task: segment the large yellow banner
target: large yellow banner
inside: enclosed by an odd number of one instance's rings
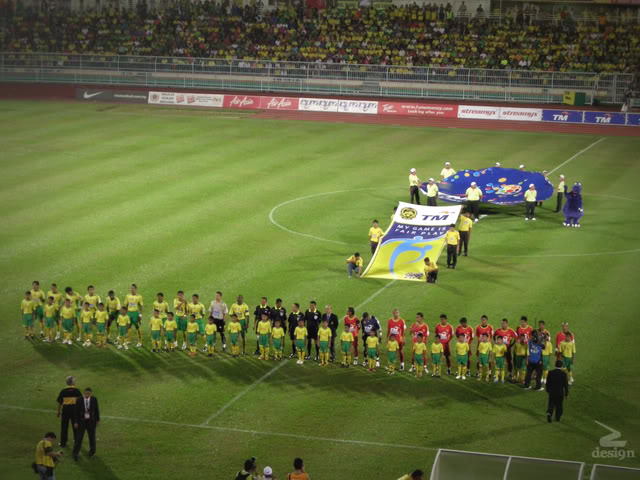
[[[424,258],[429,257],[433,262],[438,259],[444,245],[444,237],[450,225],[455,224],[461,211],[461,206],[432,207],[416,205],[400,202],[392,222],[385,233],[374,255],[362,276],[366,278],[381,278],[417,281],[424,281]]]

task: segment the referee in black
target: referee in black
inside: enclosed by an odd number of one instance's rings
[[[306,358],[308,361],[311,357],[311,351],[312,343],[315,343],[315,352],[316,350],[315,361],[319,362],[319,355],[318,332],[320,324],[321,313],[317,309],[317,305],[315,301],[311,301],[309,308],[304,314],[305,324],[307,331],[307,354]]]
[[[569,391],[568,378],[566,372],[562,371],[563,363],[561,360],[557,360],[555,366],[556,368],[548,373],[546,384],[546,390],[548,394],[547,422],[551,423],[553,414],[555,409],[555,415],[556,421],[560,421],[563,411],[563,402],[566,397],[568,397]]]
[[[59,445],[66,448],[68,439],[68,428],[70,422],[73,430],[74,442],[76,437],[76,430],[73,426],[74,422],[73,420],[75,404],[78,398],[82,397],[82,392],[75,387],[75,378],[69,375],[66,379],[66,387],[61,390],[57,398],[57,415],[61,420],[61,428],[60,441]]]

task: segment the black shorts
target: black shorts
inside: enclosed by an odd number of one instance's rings
[[[107,322],[107,327],[110,327],[113,322],[117,319],[117,313],[110,313]]]
[[[308,339],[317,340],[318,336],[318,331],[316,330],[308,330]]]
[[[220,333],[224,333],[225,323],[226,322],[222,319],[214,319],[214,323],[216,326],[217,332]]]

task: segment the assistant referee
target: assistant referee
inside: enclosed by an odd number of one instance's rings
[[[71,423],[74,437],[74,442],[76,437],[76,429],[73,427],[74,421],[73,421],[75,405],[78,398],[82,397],[82,392],[75,387],[75,378],[69,375],[66,379],[66,387],[61,390],[57,398],[57,416],[61,418],[61,424],[60,447],[66,447],[68,438],[68,431],[69,423]]]

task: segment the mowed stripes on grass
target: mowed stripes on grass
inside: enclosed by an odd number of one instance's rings
[[[369,260],[366,232],[373,217],[386,224],[397,200],[407,200],[407,169],[416,167],[421,177],[437,176],[446,159],[457,168],[477,168],[499,162],[506,166],[551,170],[602,137],[283,121],[160,108],[45,102],[1,102],[0,133],[4,141],[0,187],[4,226],[0,244],[3,376],[0,404],[50,410],[65,375],[75,373],[81,386],[92,385],[107,416],[170,422],[164,425],[106,418],[100,429],[98,459],[62,463],[60,474],[72,478],[232,478],[244,458],[255,455],[282,475],[295,455],[304,455],[313,478],[354,477],[366,472],[369,479],[395,478],[416,467],[429,468],[437,448],[443,447],[587,461],[604,432],[595,419],[620,430],[630,449],[640,443],[638,384],[633,361],[638,253],[637,182],[640,177],[635,153],[640,143],[636,138],[607,138],[562,167],[570,185],[576,179],[584,184],[586,215],[581,229],[564,229],[548,200],[534,223],[523,221],[522,208],[489,208],[474,230],[470,257],[461,259],[455,272],[443,270],[435,289],[422,284],[347,279],[344,260],[357,249]],[[374,313],[384,322],[396,305],[410,324],[417,311],[423,311],[432,330],[439,314],[445,311],[454,322],[466,315],[474,326],[485,312],[495,326],[502,317],[544,319],[552,333],[567,319],[579,338],[576,379],[564,424],[549,426],[543,421],[544,394],[521,391],[514,386],[413,378],[310,365],[300,368],[290,362],[256,385],[274,366],[249,358],[153,355],[147,349],[124,352],[23,342],[18,303],[33,279],[81,290],[93,283],[102,297],[112,287],[122,297],[131,281],[138,283],[148,308],[158,290],[171,300],[178,289],[198,293],[206,305],[220,288],[229,304],[241,292],[252,309],[261,296],[282,297],[288,310],[292,302],[331,304],[340,316],[349,305]],[[12,479],[32,476],[26,469],[39,435],[58,426],[56,418],[44,412],[0,409],[1,446],[7,454],[6,470]],[[286,200],[336,191],[282,205],[272,218],[290,230],[347,244],[328,242],[283,231],[269,220],[269,211]],[[223,430],[193,428],[214,416],[209,425]],[[382,443],[421,447],[390,449]],[[639,466],[632,457],[620,464]]]

